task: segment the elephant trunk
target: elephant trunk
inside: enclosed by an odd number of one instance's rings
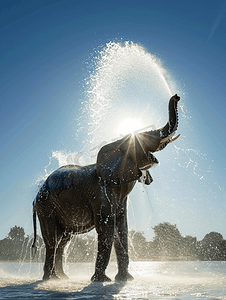
[[[178,126],[178,113],[177,106],[178,102],[181,98],[176,94],[170,98],[168,108],[169,115],[169,119],[165,126],[157,130],[150,131],[141,133],[138,133],[136,137],[136,149],[137,157],[139,157],[142,152],[142,151],[146,153],[159,151],[165,148],[167,144],[173,141],[179,137],[179,135],[175,138],[173,140],[173,136]]]
[[[176,94],[170,98],[168,107],[169,119],[165,126],[157,130],[160,140],[159,139],[159,144],[155,151],[157,151],[161,150],[165,148],[167,144],[177,139],[180,135],[173,139],[173,136],[178,126],[178,107],[177,109],[178,102],[180,99],[180,97]]]
[[[165,138],[173,134],[174,134],[177,129],[178,125],[178,107],[177,109],[178,102],[180,99],[180,97],[176,95],[172,96],[169,101],[168,111],[169,113],[169,120],[165,126],[159,130],[160,132],[160,137]]]
[[[155,150],[157,151],[161,150],[165,148],[167,144],[177,139],[180,135],[174,138],[173,137],[174,134],[177,129],[178,125],[178,107],[177,109],[178,102],[180,99],[180,97],[176,94],[170,98],[169,103],[168,109],[169,115],[169,120],[165,126],[163,128],[159,129],[159,134],[161,139],[158,148]]]

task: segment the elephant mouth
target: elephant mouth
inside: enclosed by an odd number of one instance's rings
[[[174,133],[172,133],[172,134],[164,138],[160,141],[160,144],[156,151],[158,151],[163,149],[167,146],[166,145],[173,142],[179,138],[180,134],[177,135],[177,136],[173,138]]]
[[[159,164],[159,162],[157,158],[149,151],[148,152],[148,157],[152,164],[152,166]]]

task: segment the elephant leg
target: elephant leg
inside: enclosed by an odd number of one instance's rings
[[[98,250],[95,269],[95,272],[91,279],[93,281],[105,282],[106,281],[112,281],[109,277],[105,275],[105,271],[109,262],[112,246],[114,235],[114,222],[113,217],[108,217],[106,221],[100,224],[96,228],[98,235]]]
[[[126,201],[123,209],[119,216],[117,216],[116,223],[116,230],[114,240],[114,244],[117,260],[118,268],[118,272],[115,278],[116,281],[124,281],[131,280],[133,279],[132,275],[129,274],[128,269],[129,262],[128,247],[128,235],[127,216],[126,205]]]
[[[60,242],[62,238],[63,234],[54,218],[46,218],[40,217],[39,220],[42,234],[46,248],[46,254],[44,267],[44,271],[43,280],[47,280],[51,278],[59,278],[56,276],[55,269],[55,256],[57,247]],[[45,215],[44,212],[43,215]]]
[[[46,246],[46,255],[44,267],[44,271],[43,280],[47,280],[51,278],[57,278],[56,274],[55,273],[54,264],[55,250],[56,250],[54,246],[48,246],[50,245]]]
[[[71,239],[71,235],[69,234],[64,234],[56,250],[55,261],[55,269],[57,276],[58,276],[63,279],[68,279],[68,276],[64,273],[63,268],[63,256],[65,247],[67,244]]]

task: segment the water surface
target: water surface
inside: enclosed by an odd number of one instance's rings
[[[115,283],[114,278],[117,271],[116,263],[110,263],[106,273],[113,281],[109,283],[91,283],[90,280],[94,270],[94,263],[71,263],[66,265],[66,271],[70,278],[68,281],[51,280],[47,282],[42,282],[43,267],[43,263],[8,263],[2,262],[0,265],[0,299],[93,299],[160,299],[217,299],[226,300],[226,262],[130,262],[130,272],[134,277],[133,281],[125,283]]]

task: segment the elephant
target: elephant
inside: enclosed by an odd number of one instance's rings
[[[135,134],[130,134],[116,141],[102,147],[98,152],[96,164],[84,166],[74,165],[65,165],[50,174],[40,189],[33,203],[33,214],[34,240],[32,248],[35,252],[36,230],[36,215],[38,217],[42,234],[46,249],[43,280],[54,278],[68,278],[63,269],[63,255],[66,244],[70,241],[74,234],[85,233],[95,228],[98,236],[98,248],[94,274],[90,280],[103,282],[112,280],[105,273],[110,257],[112,247],[114,243],[118,268],[118,272],[115,277],[115,281],[125,281],[134,279],[128,271],[129,262],[128,249],[127,202],[127,197],[137,181],[143,181],[147,185],[153,181],[148,169],[159,162],[152,153],[164,149],[166,145],[177,138],[173,138],[178,126],[178,112],[177,105],[180,97],[176,94],[170,98],[168,107],[169,119],[165,126],[159,129]]]

